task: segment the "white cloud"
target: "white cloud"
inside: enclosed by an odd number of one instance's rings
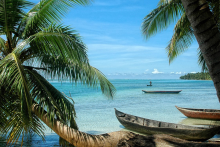
[[[151,73],[155,74],[159,74],[164,72],[160,72],[156,69],[153,69],[155,70]]]
[[[189,72],[192,73],[198,73],[196,72]]]
[[[177,72],[174,74],[182,74],[182,72]]]
[[[170,72],[170,74],[174,74],[174,72]]]
[[[109,73],[106,75],[113,76],[122,76],[131,75],[131,73],[123,73],[118,72],[114,73]]]

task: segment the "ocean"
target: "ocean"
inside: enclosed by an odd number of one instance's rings
[[[182,107],[197,108],[220,109],[220,104],[216,95],[216,91],[212,81],[194,80],[185,80],[173,79],[167,80],[151,79],[153,86],[147,86],[151,80],[131,79],[116,79],[114,80],[110,80],[117,90],[114,99],[109,99],[102,94],[100,88],[90,88],[80,84],[76,85],[69,82],[50,81],[56,88],[67,95],[72,97],[75,103],[75,108],[77,116],[76,120],[79,130],[91,134],[101,134],[109,132],[118,131],[124,128],[115,117],[114,108],[125,113],[160,121],[175,123],[179,123],[191,125],[197,120],[187,118],[175,108],[175,105]],[[59,146],[59,136],[57,135],[47,128],[44,143],[38,136],[34,136],[31,142],[24,144],[24,146],[35,146],[39,147],[52,146]],[[142,90],[183,90],[178,94],[147,94],[142,92]],[[208,121],[207,124],[213,124],[213,121]],[[197,124],[202,120],[198,120]],[[17,146],[20,146],[18,142]]]

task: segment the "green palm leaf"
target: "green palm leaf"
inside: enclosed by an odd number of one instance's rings
[[[21,20],[25,14],[23,10],[24,9],[31,5],[31,3],[24,0],[1,0],[0,3],[0,32],[2,33],[4,32],[6,36],[8,43],[9,48],[8,46],[9,51],[12,51],[12,48],[14,48],[12,38],[13,38],[13,34],[11,33],[14,33],[16,28],[19,24]]]
[[[9,103],[6,105],[13,109],[9,110],[12,112],[7,118],[6,124],[5,122],[3,126],[4,127],[3,130],[5,132],[10,132],[8,136],[8,143],[12,143],[16,142],[19,138],[21,134],[28,134],[28,133],[33,131],[34,132],[40,136],[44,139],[44,134],[43,130],[45,129],[43,124],[42,123],[36,116],[32,114],[32,120],[27,123],[25,123],[21,120],[23,120],[23,115],[19,112],[21,112],[20,107],[20,103],[22,103],[17,100],[17,103],[9,104]],[[24,136],[21,137],[24,138]]]
[[[192,44],[195,39],[195,37],[193,33],[193,31],[187,17],[185,12],[176,24],[174,29],[174,33],[171,40],[169,44],[166,48],[168,55],[169,61],[170,63],[179,55],[187,49]]]
[[[198,62],[199,64],[202,68],[202,72],[208,72],[208,68],[206,64],[205,60],[200,49],[198,47],[197,51],[198,49]]]
[[[179,55],[183,52],[188,49],[195,39],[192,28],[191,27],[187,17],[186,16],[185,11],[180,0],[160,0],[158,4],[158,7],[155,9],[149,14],[144,18],[144,22],[142,24],[142,31],[146,39],[147,39],[153,35],[165,29],[172,23],[178,20],[176,24],[174,29],[174,33],[171,40],[166,48],[168,54],[169,62],[170,63]],[[220,1],[218,0],[207,0],[209,7],[213,14],[219,27],[220,13],[219,5]],[[201,52],[199,52],[198,55],[198,62],[200,66],[201,64],[202,70],[202,71],[206,71],[207,67],[204,59]]]
[[[25,74],[26,76],[26,74],[22,65],[16,54],[12,53],[11,53],[3,59],[0,63],[0,77],[1,81],[0,86],[3,87],[5,86],[3,85],[8,85],[7,89],[5,90],[10,91],[14,91],[20,99],[21,101],[21,112],[23,116],[24,114],[24,122],[28,122],[31,117],[31,110],[32,102],[31,97],[29,93],[30,89],[29,88],[29,82],[28,84]]]
[[[50,78],[53,79],[58,77],[59,80],[67,80],[67,79],[76,83],[80,81],[81,82],[84,84],[94,87],[98,87],[96,86],[99,85],[103,93],[104,94],[108,97],[113,97],[115,92],[115,88],[114,87],[99,70],[87,64],[79,64],[73,60],[70,60],[67,62],[60,57],[55,58],[51,56],[45,56],[47,55],[43,56],[39,62],[41,63],[41,67],[49,70],[44,70],[48,76],[49,74],[50,76]]]
[[[5,40],[4,39],[0,37],[0,55],[1,53],[0,60],[2,58],[9,53],[7,50],[7,48],[5,46]]]
[[[30,81],[31,79],[32,86],[32,90],[31,94],[32,96],[38,104],[48,112],[49,116],[48,116],[52,123],[55,116],[61,120],[63,122],[69,121],[72,116],[76,117],[75,116],[75,111],[73,103],[71,103],[68,99],[68,98],[55,88],[44,78],[34,70],[28,70]]]
[[[26,116],[22,114],[21,99],[19,99],[16,93],[13,93],[7,90],[12,90],[1,86],[0,101],[0,110],[1,114],[0,118],[4,118],[2,119],[1,120],[1,136],[6,135],[9,131],[8,139],[8,143],[13,143],[17,141],[20,136],[20,135],[25,133],[27,134],[30,132],[34,132],[40,136],[44,139],[44,134],[43,130],[45,129],[43,124],[42,123],[36,116],[32,114],[31,116],[31,120],[27,121],[24,121]]]
[[[172,23],[176,21],[181,16],[184,11],[184,9],[182,5],[180,0],[170,0],[163,3],[161,2],[160,6],[152,11],[152,12],[145,17],[143,22],[142,25],[142,32],[146,39],[147,39],[157,33],[165,29]]]
[[[22,10],[24,9],[31,5],[32,5],[32,3],[25,0],[1,0],[0,3],[0,26],[1,32],[6,32],[7,35],[9,32],[13,32],[16,26],[19,25],[19,24],[21,20],[25,14],[26,13]]]
[[[32,29],[38,30],[37,29],[42,27],[46,27],[52,23],[57,22],[59,22],[64,15],[68,12],[69,8],[75,5],[87,5],[92,1],[90,0],[41,0],[40,2],[27,13],[27,17],[22,20],[26,22],[24,33],[24,35],[26,34],[33,35],[28,33],[32,31]]]
[[[44,138],[43,125],[36,115],[31,112],[33,104],[36,104],[42,107],[42,111],[47,110],[48,118],[52,124],[55,118],[76,129],[78,128],[75,119],[76,115],[73,100],[53,87],[42,75],[44,74],[48,75],[52,78],[57,78],[62,81],[67,79],[76,83],[80,82],[86,85],[94,87],[99,87],[106,96],[112,98],[115,91],[114,87],[99,70],[89,65],[87,54],[87,48],[77,33],[69,27],[56,24],[67,11],[71,7],[75,5],[87,5],[92,0],[42,0],[27,13],[23,12],[27,7],[33,4],[24,0],[0,0],[0,34],[5,36],[6,40],[0,37],[0,106],[1,118],[0,126],[2,135],[8,135],[8,143],[15,143],[22,135],[22,142],[25,135],[31,134],[33,132]]]
[[[31,52],[36,55],[33,57],[40,56],[43,54],[50,55],[54,57],[58,57],[61,56],[64,60],[68,61],[69,60],[74,60],[80,62],[88,63],[88,58],[86,52],[87,51],[86,47],[82,42],[77,34],[73,34],[73,31],[69,29],[71,28],[60,26],[52,25],[48,28],[44,29],[40,32],[33,35],[21,42],[13,51],[15,53],[21,55],[23,51],[24,52],[27,52],[27,50],[32,50],[29,52]],[[27,47],[28,45],[32,46],[28,49]]]

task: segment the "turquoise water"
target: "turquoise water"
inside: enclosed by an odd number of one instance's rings
[[[114,108],[126,113],[142,117],[166,122],[179,123],[187,118],[175,108],[175,105],[182,107],[201,108],[220,109],[220,105],[218,99],[216,95],[216,91],[213,85],[212,81],[181,80],[151,80],[153,86],[146,86],[151,81],[147,80],[127,80],[110,80],[116,88],[117,90],[116,94],[113,100],[109,100],[103,95],[99,89],[95,89],[80,85],[76,87],[68,82],[64,82],[50,81],[54,86],[62,92],[69,96],[71,95],[75,102],[75,106],[77,117],[76,121],[79,127],[79,130],[87,133],[94,134],[100,134],[109,132],[118,131],[124,128],[118,121],[115,116],[114,112]],[[59,146],[59,137],[48,129],[46,132],[46,142],[42,142],[39,137],[33,137],[34,146]],[[178,94],[148,94],[142,93],[142,90],[183,90]]]

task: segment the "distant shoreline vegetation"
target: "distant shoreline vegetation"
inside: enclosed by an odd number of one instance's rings
[[[208,72],[199,72],[197,73],[189,73],[185,75],[180,77],[180,79],[189,80],[211,80],[211,78]]]

